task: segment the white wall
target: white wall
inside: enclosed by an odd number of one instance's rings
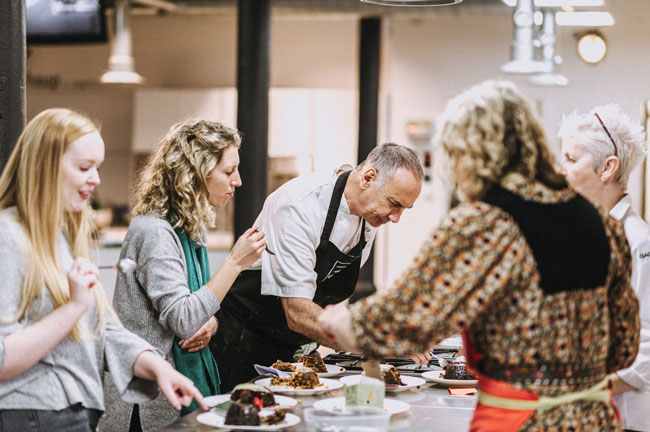
[[[650,57],[647,52],[650,39],[650,2],[646,0],[609,0],[616,25],[602,30],[608,44],[608,53],[603,62],[596,66],[588,65],[579,60],[575,49],[576,41],[573,35],[579,29],[563,27],[558,29],[558,53],[565,61],[556,70],[569,78],[570,84],[565,88],[544,88],[527,85],[525,78],[499,73],[499,67],[508,60],[512,29],[510,10],[473,11],[468,9],[461,13],[422,18],[396,18],[391,20],[386,43],[390,50],[389,77],[383,91],[390,94],[390,109],[384,112],[389,132],[383,137],[401,143],[407,143],[406,124],[408,120],[437,119],[449,98],[479,82],[488,79],[507,79],[515,82],[526,95],[541,104],[543,121],[552,147],[557,151],[558,143],[555,137],[563,114],[578,109],[584,112],[599,104],[616,101],[632,118],[640,118],[640,105],[650,97]],[[430,231],[437,219],[431,216],[437,208],[431,185],[425,187],[413,210],[407,210],[399,224],[384,228],[378,239],[376,280],[381,289],[389,286],[412,261],[420,246],[426,232]],[[637,209],[641,201],[641,170],[636,170],[630,183],[630,191]]]

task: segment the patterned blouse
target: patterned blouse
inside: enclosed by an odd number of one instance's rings
[[[507,382],[514,387],[545,395],[555,396],[588,388],[598,383],[608,374],[630,365],[636,356],[639,340],[638,302],[629,282],[630,256],[622,225],[599,210],[604,226],[604,243],[609,243],[609,264],[607,273],[603,272],[605,283],[590,289],[550,290],[542,287],[538,263],[524,234],[511,215],[500,207],[481,202],[462,203],[450,212],[425,243],[414,263],[390,291],[370,297],[350,306],[353,328],[362,352],[367,355],[379,357],[425,352],[445,337],[467,330],[475,350],[484,357],[478,367],[485,376]],[[538,410],[521,430],[540,431],[590,430],[599,431],[620,429],[614,410],[601,402],[579,401],[547,410]],[[553,190],[517,175],[509,175],[501,183],[501,188],[526,201],[547,204],[565,203],[577,197],[570,189]]]

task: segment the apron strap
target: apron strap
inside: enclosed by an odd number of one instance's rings
[[[329,240],[336,218],[347,180],[352,170],[349,170],[339,175],[336,181],[328,209],[328,211],[322,233],[321,234],[321,238],[318,249],[327,248]],[[362,218],[362,222],[360,240],[360,248],[359,253],[361,253],[366,245],[365,234],[365,219]]]
[[[537,400],[529,400],[511,399],[492,395],[479,390],[478,402],[484,405],[513,410],[528,410],[547,409],[581,400],[586,400],[602,402],[609,405],[611,400],[611,394],[609,388],[609,377],[605,377],[602,381],[591,387],[581,391],[569,393],[554,397],[541,395]]]

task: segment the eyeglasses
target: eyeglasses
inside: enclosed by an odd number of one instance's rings
[[[611,141],[614,147],[614,155],[618,157],[618,148],[614,140],[611,135],[598,113],[594,113],[594,114],[600,123],[607,135]]]

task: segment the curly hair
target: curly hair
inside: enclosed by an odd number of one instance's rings
[[[555,161],[552,152],[548,149],[547,142],[543,129],[530,103],[521,95],[513,84],[509,82],[486,81],[462,93],[450,101],[440,120],[442,124],[436,139],[448,153],[452,165],[467,174],[457,185],[466,200],[480,200],[490,187],[509,173],[518,173],[529,179],[537,181],[553,189],[560,189],[567,186],[566,179],[554,169]]]
[[[199,239],[205,227],[214,225],[215,213],[208,201],[207,179],[211,170],[220,162],[224,150],[230,146],[241,148],[241,132],[217,122],[202,120],[189,120],[174,125],[162,140],[140,173],[136,182],[134,214],[139,215],[153,213],[162,218],[167,218],[174,228],[182,227],[192,239]]]
[[[614,177],[615,182],[625,186],[633,169],[642,161],[646,153],[646,145],[643,128],[640,124],[635,123],[615,104],[608,104],[595,107],[589,113],[580,115],[576,112],[564,117],[557,136],[563,141],[567,138],[573,137],[579,145],[593,156],[593,168],[595,172],[603,167],[608,156],[615,155],[620,162],[620,166]],[[607,130],[601,125],[596,113],[602,120]],[[618,144],[615,148],[612,140]]]

